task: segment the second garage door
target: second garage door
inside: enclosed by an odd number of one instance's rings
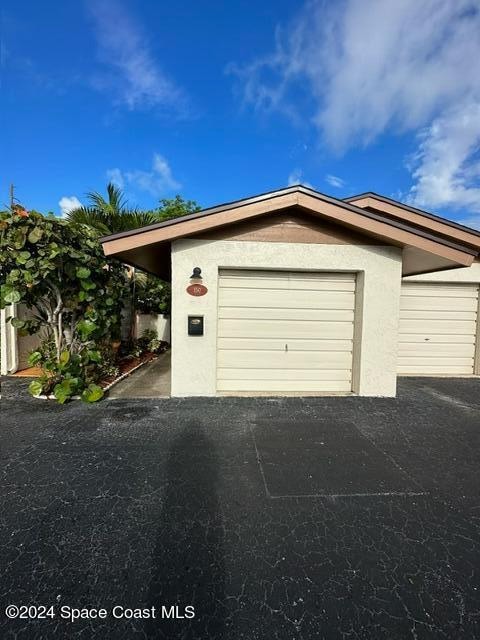
[[[474,373],[477,325],[478,293],[479,288],[477,284],[403,282],[400,309],[399,354],[399,366],[398,370],[400,374],[462,375]]]
[[[221,270],[219,276],[217,366],[217,390],[221,393],[328,393],[343,393],[352,391],[352,363],[355,297],[355,273],[324,273],[238,270]]]

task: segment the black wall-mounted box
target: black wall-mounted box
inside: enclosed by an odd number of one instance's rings
[[[194,335],[196,336],[204,334],[204,320],[203,316],[188,316],[188,335]]]

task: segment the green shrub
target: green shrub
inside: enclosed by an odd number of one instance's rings
[[[139,357],[143,354],[148,353],[162,353],[169,347],[168,343],[159,339],[156,330],[146,329],[138,339],[130,340],[125,347],[125,355],[132,357]]]
[[[152,329],[146,329],[138,340],[138,344],[144,352],[148,352],[157,353],[160,349],[162,342],[158,337],[157,331]]]
[[[99,400],[103,393],[96,383],[102,375],[101,365],[104,357],[98,345],[107,344],[119,333],[123,300],[128,296],[129,288],[124,267],[118,262],[106,259],[96,234],[90,227],[28,212],[17,205],[8,213],[0,215],[0,307],[23,302],[32,312],[31,319],[7,318],[21,333],[30,333],[41,329],[46,338],[39,349],[31,353],[30,364],[41,366],[45,374],[29,386],[32,394],[52,393],[61,404],[78,393],[88,402]]]
[[[43,394],[53,394],[57,401],[62,404],[76,395],[81,394],[82,399],[89,402],[95,401],[90,398],[100,399],[103,395],[103,390],[96,384],[102,376],[101,361],[101,353],[90,345],[85,345],[83,349],[75,354],[66,350],[62,351],[58,360],[56,356],[55,343],[51,340],[45,340],[39,348],[31,353],[29,357],[29,365],[42,367],[44,374],[30,384],[29,389],[31,394],[35,396]],[[96,388],[96,393],[84,395],[84,390]]]
[[[169,283],[165,282],[154,276],[149,274],[142,274],[141,278],[137,273],[137,281],[135,295],[135,308],[138,313],[149,314],[157,313],[166,314],[170,314],[171,304],[171,288]]]

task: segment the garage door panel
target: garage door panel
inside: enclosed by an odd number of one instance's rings
[[[429,365],[423,364],[419,365],[417,364],[415,369],[412,372],[412,365],[400,365],[397,372],[401,375],[424,375],[439,376],[437,375],[453,376],[472,375],[472,369],[471,365],[465,366],[453,365],[442,365],[440,369],[437,363]]]
[[[446,343],[475,345],[475,338],[472,334],[454,336],[447,334],[428,334],[428,336],[424,334],[405,333],[400,335],[399,344],[408,343],[424,343],[427,336],[429,343],[438,344]]]
[[[220,268],[221,278],[220,286],[225,286],[225,284],[233,280],[235,281],[246,280],[250,283],[260,279],[262,283],[279,280],[284,281],[293,281],[297,282],[308,281],[315,283],[328,282],[346,282],[351,283],[354,279],[351,272],[333,272],[278,270],[232,269]]]
[[[466,283],[451,284],[441,283],[416,283],[404,282],[402,285],[402,297],[442,297],[459,298],[464,297],[468,298],[475,297],[478,285]]]
[[[399,374],[446,375],[467,375],[474,373],[474,364],[477,323],[478,297],[478,285],[471,284],[417,283],[413,284],[405,282],[402,286],[400,309],[399,338],[399,365],[398,370]]]
[[[442,296],[434,297],[428,297],[420,296],[416,297],[412,296],[401,297],[400,310],[414,310],[421,311],[438,310],[442,311],[445,310],[449,311],[453,310],[471,312],[476,312],[476,300],[473,298],[462,297],[448,298]]]
[[[297,338],[309,338],[313,335],[320,339],[325,338],[353,339],[353,323],[345,322],[315,322],[296,320],[298,321],[270,320],[247,320],[222,319],[218,321],[218,335],[224,337],[280,338],[286,341]]]
[[[226,393],[282,393],[351,392],[351,379],[354,321],[355,291],[355,274],[242,271],[221,270],[219,279],[217,341],[217,390]]]
[[[219,306],[240,307],[265,307],[287,309],[354,309],[352,292],[336,291],[327,292],[308,290],[282,290],[268,289],[254,290],[245,288],[239,289],[221,289],[219,291]]]
[[[446,320],[452,320],[474,322],[476,318],[476,310],[469,311],[449,310],[421,310],[411,309],[413,310],[402,309],[402,319],[422,320],[435,320],[439,319]]]
[[[334,321],[354,322],[354,310],[323,309],[297,309],[253,307],[225,307],[219,307],[219,319],[256,319],[289,320]]]
[[[355,289],[355,283],[350,280],[339,281],[330,279],[282,278],[268,278],[262,277],[256,278],[245,277],[241,278],[223,278],[219,288],[224,289],[239,288],[260,290],[265,289],[297,290],[330,291],[340,291],[353,292]]]
[[[439,357],[446,356],[472,358],[472,349],[471,344],[457,344],[445,343],[441,344],[435,343],[426,342],[422,343],[401,343],[399,346],[399,355],[420,356],[435,356]]]
[[[423,328],[425,331],[425,337],[429,337],[432,335],[440,334],[453,336],[460,335],[472,336],[472,321],[457,321],[436,319],[428,322],[428,325],[420,320],[402,319],[401,317],[400,322],[400,332],[405,334],[412,333],[418,334]]]
[[[460,367],[468,367],[473,365],[473,357],[465,357],[441,356],[436,354],[434,355],[410,356],[408,358],[409,364],[413,366],[420,366],[424,364],[439,367],[448,366],[453,367],[458,365]]]
[[[279,339],[261,338],[218,338],[218,349],[263,350],[285,351],[285,342]],[[339,339],[326,340],[322,339],[311,340],[307,339],[294,339],[288,341],[288,348],[292,351],[350,351],[352,348],[352,341]]]
[[[305,368],[328,369],[349,368],[351,361],[351,352],[324,352],[314,351],[310,352],[276,351],[252,351],[244,350],[240,351],[222,350],[218,350],[217,363],[218,367],[282,369],[294,369]]]
[[[323,381],[285,380],[250,380],[241,381],[233,380],[218,380],[217,389],[221,392],[233,392],[240,393],[244,392],[273,394],[274,393],[297,393],[301,395],[303,393],[316,393],[321,392],[348,393],[351,389],[351,383],[348,381],[343,382],[338,380],[330,381]]]
[[[347,382],[351,381],[351,371],[348,369],[330,369],[326,370],[310,369],[278,369],[272,376],[272,371],[268,369],[256,368],[225,368],[219,367],[218,372],[218,376],[220,380],[242,380],[246,379],[257,380],[298,380],[321,381],[327,380],[332,381],[337,380]]]

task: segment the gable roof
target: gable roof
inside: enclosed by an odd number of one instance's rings
[[[344,201],[367,210],[380,212],[385,214],[420,226],[467,243],[480,250],[480,231],[420,209],[373,192],[367,192],[345,198]]]
[[[404,261],[405,275],[460,266],[469,266],[477,253],[476,249],[454,238],[444,236],[406,221],[341,200],[326,195],[301,185],[294,186],[227,203],[174,219],[133,230],[114,234],[101,238],[105,254],[115,256],[127,262],[163,276],[166,265],[158,266],[169,254],[171,242],[179,238],[192,237],[208,230],[251,219],[294,207],[298,207],[311,215],[328,220],[394,245],[411,249]],[[414,257],[419,251],[423,255],[421,269],[417,270],[412,261],[412,249]]]

